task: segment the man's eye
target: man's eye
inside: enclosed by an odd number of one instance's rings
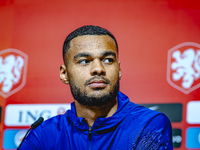
[[[89,63],[89,60],[83,59],[85,60],[81,60],[77,62],[80,64],[83,64],[84,65]]]
[[[105,61],[103,62],[108,63],[112,63],[114,60],[111,58],[107,58],[103,60]]]

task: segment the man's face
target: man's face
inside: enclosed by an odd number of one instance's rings
[[[116,98],[119,90],[119,80],[121,76],[121,71],[119,67],[118,57],[116,45],[114,41],[110,36],[104,35],[85,35],[83,36],[79,36],[73,39],[70,43],[70,48],[67,53],[65,57],[67,64],[64,72],[61,71],[61,75],[65,73],[65,77],[67,81],[69,81],[70,86],[72,94],[75,100],[84,105],[91,106],[101,106],[108,103]]]

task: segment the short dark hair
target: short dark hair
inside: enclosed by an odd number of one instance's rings
[[[68,35],[65,40],[63,46],[63,58],[65,61],[65,56],[67,52],[70,47],[70,41],[74,38],[78,36],[87,35],[107,35],[114,39],[114,40],[116,44],[117,50],[118,52],[118,45],[116,40],[113,34],[112,34],[106,29],[98,26],[90,25],[87,25],[83,26],[75,30]]]

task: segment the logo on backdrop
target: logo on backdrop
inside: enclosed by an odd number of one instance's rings
[[[168,51],[167,74],[167,80],[170,85],[180,91],[186,94],[187,94],[195,90],[200,87],[200,44],[199,44],[192,42],[184,42],[186,43],[182,43],[172,48]]]
[[[173,147],[176,148],[180,147],[181,146],[182,140],[181,129],[172,129],[172,135]]]
[[[65,110],[71,109],[71,104],[66,104],[68,103],[63,104],[59,103],[61,104],[10,104],[6,106],[5,111],[5,117],[4,122],[6,126],[29,126],[34,122],[40,117],[43,117],[44,119],[45,120],[57,115],[63,114],[67,111]]]
[[[161,104],[156,103],[152,104],[139,104],[152,110],[153,110],[164,113],[170,120],[172,122],[181,122],[182,120],[182,115],[183,111],[182,107],[183,107],[181,103],[163,103]],[[171,111],[172,110],[174,111]]]
[[[4,129],[3,144],[3,148],[6,149],[17,149],[17,148],[21,142],[23,138],[27,131],[26,129],[6,129],[5,131]]]
[[[16,49],[10,49],[7,49],[0,51],[0,95],[6,98],[22,89],[25,84],[26,80],[27,65],[28,61],[28,56],[24,53]]]
[[[186,116],[186,120],[188,124],[200,124],[200,118],[196,116],[200,116],[200,108],[199,110],[200,106],[200,100],[197,101],[190,101],[187,103]]]
[[[25,135],[27,131],[28,130],[21,130],[17,132],[14,138],[14,142],[17,147],[18,147],[23,139],[23,138]]]
[[[200,147],[200,128],[198,127],[189,127],[188,129],[187,127],[186,133],[187,137],[186,135],[186,148],[191,149],[199,149]]]

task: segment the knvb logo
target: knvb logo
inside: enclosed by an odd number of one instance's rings
[[[187,94],[200,87],[200,44],[199,44],[192,42],[184,42],[186,43],[182,43],[172,48],[168,51],[167,76],[167,80],[170,85],[178,90],[179,90],[184,93]]]
[[[24,53],[16,49],[7,49],[0,51],[0,95],[6,98],[22,89],[25,84],[26,80],[27,64],[28,60],[28,56]]]

